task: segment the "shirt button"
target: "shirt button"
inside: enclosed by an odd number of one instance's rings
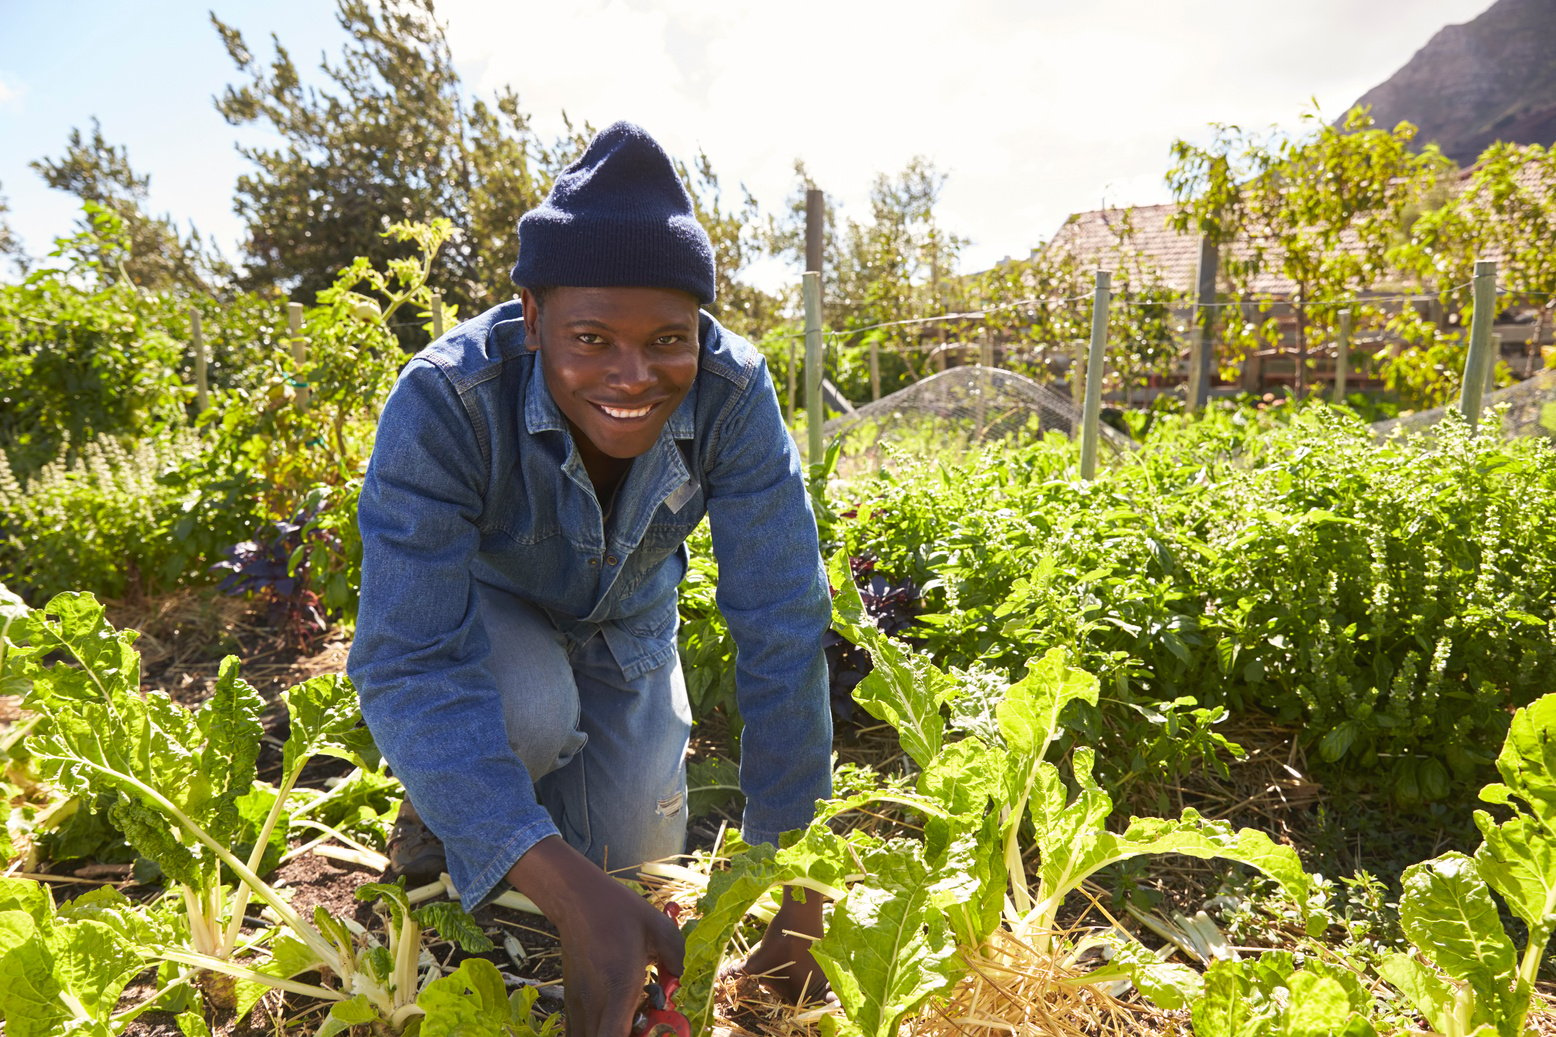
[[[616,565],[619,561],[617,557],[613,555],[609,555],[606,559],[606,564],[612,566]]]

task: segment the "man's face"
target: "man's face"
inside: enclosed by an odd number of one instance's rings
[[[631,459],[651,449],[664,425],[693,385],[698,369],[698,303],[692,295],[671,289],[639,287],[556,287],[547,292],[543,309],[527,289],[522,293],[528,346],[540,353],[540,365],[549,391],[567,420],[591,476],[602,458]]]

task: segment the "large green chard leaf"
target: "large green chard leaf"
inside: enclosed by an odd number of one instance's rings
[[[535,1032],[529,1021],[529,1011],[535,995],[533,987],[524,992],[527,997],[517,993],[510,999],[501,975],[493,964],[484,958],[465,959],[455,971],[431,982],[418,996],[416,1004],[426,1012],[419,1031],[420,1037],[503,1037],[508,1034],[527,1034]]]
[[[868,651],[873,664],[872,672],[854,688],[854,700],[873,716],[888,723],[896,730],[903,749],[921,768],[927,766],[940,751],[946,725],[940,708],[962,691],[956,681],[929,662],[927,658],[881,632],[864,609],[857,587],[853,582],[846,551],[837,552],[828,563],[828,575],[835,588],[833,626],[844,637]]]
[[[1378,964],[1378,974],[1405,995],[1409,1002],[1422,1014],[1433,1029],[1450,1036],[1462,1031],[1457,1018],[1462,1000],[1466,1019],[1473,1012],[1474,993],[1467,988],[1457,988],[1444,979],[1434,970],[1418,961],[1410,954],[1395,952],[1385,956]]]
[[[184,807],[187,813],[220,840],[230,842],[244,822],[237,804],[238,798],[250,791],[256,776],[256,763],[264,730],[260,719],[264,706],[258,691],[238,676],[238,659],[229,655],[222,661],[214,691],[195,714],[195,720],[204,744],[198,747],[199,772],[203,776],[208,798],[203,802],[190,802]]]
[[[45,945],[40,922],[26,911],[17,909],[0,909],[0,1017],[5,1023],[5,1032],[13,1037],[48,1037],[59,1032],[67,1011],[60,999],[60,986],[52,974],[52,961]]]
[[[684,930],[685,946],[683,984],[676,1005],[689,1021],[693,1035],[706,1032],[711,1024],[714,981],[730,940],[748,910],[781,879],[773,847],[761,844],[750,848],[733,859],[729,869],[711,875],[707,889],[698,904],[699,916]]]
[[[56,924],[44,938],[52,959],[52,973],[62,988],[76,997],[90,1016],[102,1020],[112,1013],[126,984],[148,965],[147,959],[115,929],[103,922],[87,920],[66,924]]]
[[[1552,835],[1556,835],[1556,693],[1542,697],[1513,715],[1505,741],[1495,763],[1506,784],[1487,785],[1480,796],[1488,802],[1509,803],[1511,797],[1521,798],[1528,804],[1530,813],[1541,822]]]
[[[107,1023],[127,982],[148,964],[140,948],[156,927],[121,894],[107,887],[89,893],[55,910],[48,893],[36,884],[19,880],[0,880],[0,1016],[6,1020],[5,1032],[16,1035],[57,1034],[69,1026],[74,1033],[108,1033]]]
[[[963,815],[951,820],[932,818],[926,823],[926,856],[929,860],[932,882],[930,889],[932,904],[945,914],[960,947],[980,947],[999,924],[1003,911],[1006,874],[1000,850],[1003,825],[998,812],[980,811]]]
[[[1547,695],[1515,713],[1496,763],[1505,783],[1488,785],[1482,790],[1481,799],[1513,808],[1514,816],[1499,825],[1488,812],[1476,811],[1475,820],[1485,839],[1475,856],[1480,875],[1506,900],[1510,909],[1529,926],[1531,943],[1539,943],[1541,954],[1556,925],[1556,744],[1556,695]]]
[[[1556,846],[1544,824],[1526,815],[1518,815],[1499,825],[1484,811],[1476,811],[1474,817],[1485,839],[1474,855],[1480,876],[1503,897],[1511,911],[1529,926],[1530,941],[1544,945],[1556,924]]]
[[[850,1028],[869,1037],[894,1037],[903,1018],[931,995],[952,985],[963,969],[945,915],[936,907],[928,884],[929,874],[917,843],[896,839],[865,856],[864,863],[872,877],[852,887],[845,898],[836,904],[826,935],[811,948],[846,1012]]]
[[[341,674],[315,676],[287,690],[282,697],[288,710],[290,721],[290,734],[283,750],[282,785],[288,784],[310,757],[321,754],[346,759],[369,771],[376,770],[380,757],[367,729],[362,726],[357,696],[348,678]]]
[[[51,677],[43,689],[35,688],[28,707],[44,712],[46,700],[67,699],[78,702],[107,702],[114,687],[138,688],[140,658],[131,646],[138,635],[135,631],[116,631],[107,621],[104,608],[89,594],[68,593],[55,596],[43,609],[33,611],[25,620],[9,623],[9,639],[19,647],[10,657],[20,675],[31,679],[47,673]],[[43,660],[58,651],[76,665],[43,666]]]
[[[1515,951],[1500,922],[1496,907],[1473,859],[1456,851],[1407,868],[1402,877],[1403,894],[1400,903],[1400,926],[1426,957],[1450,977],[1467,983],[1477,998],[1471,1021],[1475,1025],[1496,1021],[1510,996],[1515,969]]]
[[[215,853],[207,846],[199,845],[189,825],[198,826],[218,844],[230,843],[243,824],[236,800],[251,789],[262,728],[259,720],[263,704],[256,691],[238,677],[236,660],[225,660],[211,697],[194,713],[159,692],[142,693],[138,686],[139,660],[131,645],[133,632],[117,632],[108,624],[102,607],[88,595],[64,594],[32,614],[25,625],[32,654],[22,664],[34,682],[28,706],[47,713],[50,719],[27,743],[42,773],[68,792],[79,795],[118,794],[110,816],[140,853],[158,863],[170,878],[199,890],[218,880]],[[75,662],[44,663],[57,654]]]
[[[1089,838],[1079,835],[1080,843],[1073,848],[1039,837],[1045,854],[1040,871],[1039,924],[1051,923],[1053,913],[1066,894],[1102,867],[1145,854],[1177,853],[1202,859],[1224,859],[1252,866],[1276,881],[1287,895],[1306,914],[1311,910],[1312,881],[1292,848],[1274,842],[1268,835],[1253,829],[1234,829],[1224,822],[1204,820],[1195,810],[1186,809],[1180,819],[1134,818],[1122,834],[1099,829]]]
[[[1014,753],[1033,760],[1041,760],[1058,733],[1061,714],[1069,703],[1080,700],[1095,705],[1098,699],[1099,685],[1096,676],[1070,665],[1068,652],[1055,647],[1040,658],[1028,662],[1028,673],[1010,689],[996,710],[1001,734]]]
[[[6,1022],[5,1032],[22,1037],[42,1036],[55,1031],[65,1009],[59,998],[60,987],[52,974],[52,963],[43,937],[51,924],[53,908],[48,892],[38,883],[29,880],[0,879],[0,1018]]]
[[[941,752],[925,766],[918,780],[918,793],[934,800],[952,817],[985,813],[990,801],[999,803],[1012,802],[1018,790],[1013,789],[1006,753],[987,744],[977,737],[969,737],[943,745]]]

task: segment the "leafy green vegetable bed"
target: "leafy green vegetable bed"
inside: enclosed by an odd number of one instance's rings
[[[1315,408],[1288,427],[1261,430],[1226,419],[1161,430],[1143,453],[1087,485],[1071,479],[1067,443],[949,468],[913,467],[853,485],[858,506],[847,518],[827,513],[837,633],[869,654],[869,672],[851,690],[852,705],[890,726],[903,753],[889,768],[840,767],[837,799],[820,805],[816,822],[776,851],[728,839],[680,876],[704,887],[691,914],[681,1007],[703,1031],[728,1016],[716,977],[788,884],[829,899],[827,931],[814,949],[838,1002],[797,1016],[831,1033],[890,1035],[1024,1024],[1034,1004],[1097,1004],[1122,995],[1170,1032],[1177,1018],[1199,1035],[1397,1034],[1424,1023],[1444,1035],[1517,1035],[1541,1021],[1540,977],[1556,916],[1556,696],[1537,697],[1555,659],[1549,586],[1556,585],[1556,488],[1547,448],[1447,432],[1431,442],[1378,444],[1346,417]],[[311,1032],[538,1033],[558,1024],[533,1015],[535,993],[480,956],[447,967],[424,952],[435,936],[477,953],[491,945],[457,904],[377,883],[359,891],[385,908],[376,931],[325,910],[297,912],[268,876],[289,845],[322,829],[371,853],[382,834],[350,828],[354,784],[390,789],[343,677],[314,677],[285,693],[290,730],[275,783],[255,780],[262,701],[230,661],[196,710],[141,687],[133,633],[114,630],[93,598],[68,593],[35,610],[0,594],[0,694],[25,695],[30,717],[3,739],[11,813],[0,858],[20,858],[27,829],[69,796],[102,812],[167,889],[161,900],[137,905],[110,888],[74,897],[25,878],[0,878],[0,1011],[8,1034],[121,1033],[150,1008],[174,1013],[186,1034],[228,1027],[267,990],[280,990]],[[1298,721],[1336,780],[1385,780],[1400,805],[1482,784],[1478,844],[1406,868],[1396,912],[1376,879],[1351,879],[1375,898],[1376,933],[1289,844],[1186,808],[1168,817],[1114,817],[1118,763],[1098,741],[1099,717],[1189,716],[1194,743],[1156,738],[1152,752],[1215,758],[1214,724],[1228,710]],[[1286,919],[1238,952],[1214,921],[1136,911],[1135,920],[1065,930],[1077,898],[1146,873],[1171,856],[1220,861],[1227,875],[1262,876],[1261,905]],[[689,677],[704,711],[724,702],[727,643],[706,600],[713,573],[698,565],[685,602]],[[854,581],[877,579],[872,598],[906,606],[887,578],[923,587],[925,610],[891,637],[868,614]],[[354,768],[330,793],[297,783],[307,759],[335,755]],[[1047,977],[1010,990],[1011,975]]]

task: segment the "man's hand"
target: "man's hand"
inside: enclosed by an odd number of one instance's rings
[[[558,929],[562,948],[566,1015],[570,1037],[627,1037],[642,997],[647,965],[656,963],[662,975],[681,975],[685,945],[678,929],[669,917],[614,879],[559,838],[551,836],[534,845],[507,874],[508,882],[531,899]]]
[[[822,896],[814,891],[802,891],[806,899],[803,903],[796,899],[794,887],[786,887],[782,904],[768,927],[760,944],[741,968],[742,972],[760,981],[771,992],[788,1002],[796,1004],[816,1002],[823,999],[827,991],[827,982],[809,947],[822,933]]]

